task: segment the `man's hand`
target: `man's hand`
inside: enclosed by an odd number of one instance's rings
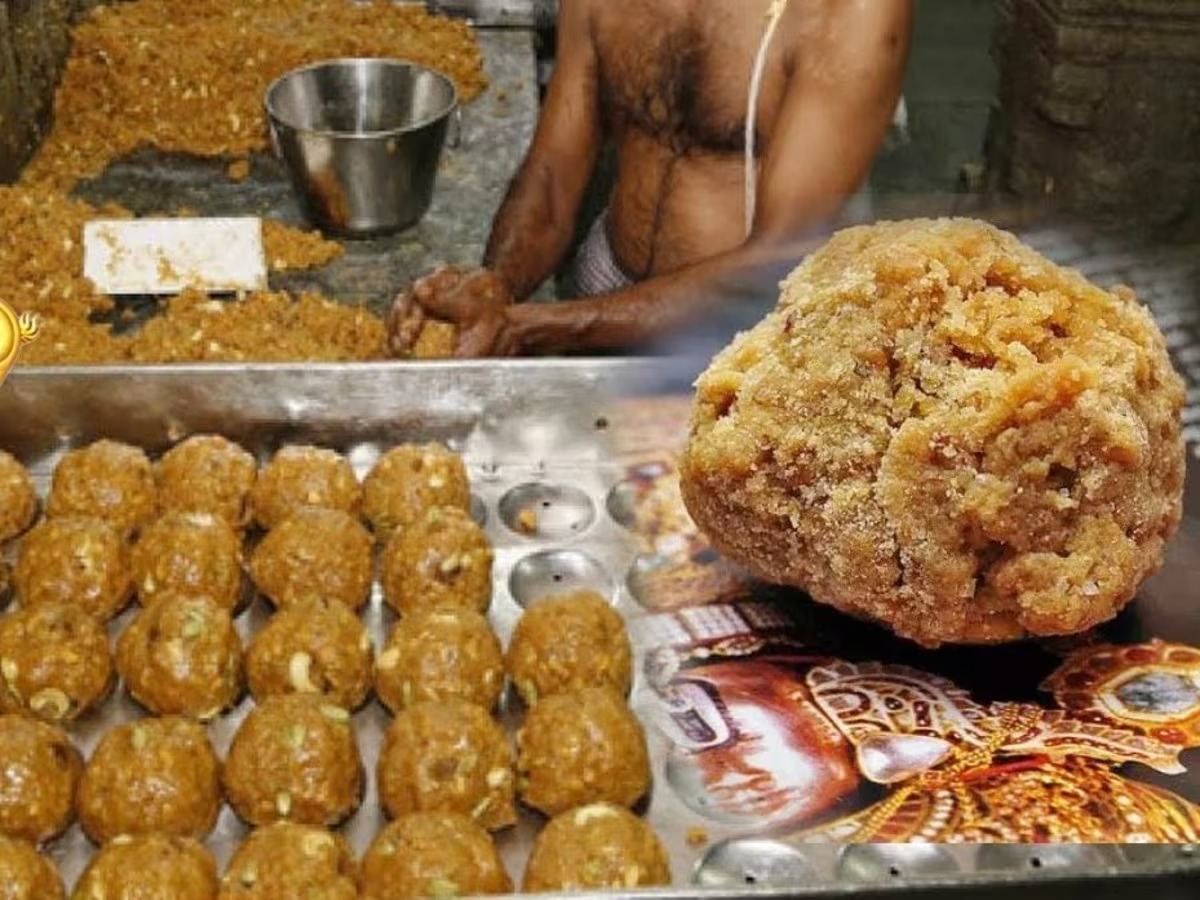
[[[515,329],[511,327],[508,312],[512,297],[507,285],[497,274],[485,269],[467,273],[448,266],[414,283],[411,290],[396,298],[389,319],[389,347],[394,355],[408,355],[428,317],[453,323],[459,329],[454,356],[462,358],[515,355],[520,349]]]
[[[462,280],[462,273],[452,267],[444,267],[414,283],[410,289],[399,294],[394,301],[388,317],[388,348],[394,357],[409,357],[425,324],[427,316],[422,301],[430,298],[443,291],[450,290]]]

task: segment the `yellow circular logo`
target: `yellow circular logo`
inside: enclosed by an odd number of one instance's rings
[[[1,383],[15,362],[20,346],[33,340],[40,331],[40,323],[36,316],[29,313],[19,315],[4,301],[0,299],[0,381]]]

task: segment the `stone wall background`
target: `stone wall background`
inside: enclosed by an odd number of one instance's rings
[[[1200,239],[1200,0],[917,0],[917,29],[906,90],[911,122],[911,141],[885,150],[876,167],[873,188],[880,193],[925,194],[986,188],[1035,206],[1081,213],[1098,221],[1158,226]],[[0,182],[13,180],[40,140],[68,45],[70,23],[101,0],[0,0]]]
[[[877,194],[946,195],[961,190],[960,181],[965,167],[981,168],[984,133],[997,96],[998,77],[995,59],[988,49],[993,26],[995,0],[916,0],[913,39],[903,89],[908,115],[907,134],[892,132],[875,164],[871,186]]]
[[[1000,69],[999,101],[989,128],[987,158],[991,185],[1028,200],[1089,215],[1105,223],[1150,226],[1200,238],[1200,0],[997,0],[993,50]]]
[[[46,124],[53,93],[68,49],[70,23],[85,10],[97,4],[101,0],[4,0],[0,5],[0,182],[12,181],[38,144]]]

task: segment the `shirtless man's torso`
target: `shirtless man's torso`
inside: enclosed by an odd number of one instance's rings
[[[640,278],[673,270],[735,247],[744,240],[744,133],[753,62],[764,33],[769,0],[629,0],[619,3],[595,2],[592,22],[602,119],[616,147],[618,172],[611,200],[609,225],[614,254],[622,268]],[[766,65],[757,119],[759,154],[767,145],[794,60],[796,22],[790,16],[772,42]]]
[[[756,113],[753,227],[747,236],[744,135],[753,68],[773,0],[559,0],[557,58],[533,142],[495,219],[481,270],[472,274],[446,270],[425,279],[397,302],[392,343],[400,352],[425,313],[459,324],[458,355],[467,356],[626,346],[668,331],[720,301],[721,285],[741,272],[796,259],[796,241],[835,214],[864,179],[896,107],[911,34],[913,0],[788,0],[766,57]],[[519,304],[562,263],[571,247],[584,195],[606,139],[615,146],[617,169],[607,216],[607,236],[616,265],[635,283],[602,297],[549,304]]]

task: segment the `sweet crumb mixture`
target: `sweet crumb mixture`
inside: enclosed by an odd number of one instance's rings
[[[285,224],[277,220],[264,219],[262,224],[264,251],[269,270],[278,272],[295,271],[320,268],[343,254],[344,250],[341,244],[325,239],[318,230],[305,231]]]
[[[88,219],[129,215],[118,207],[97,208],[46,187],[0,185],[0,294],[20,312],[36,312],[42,319],[42,335],[23,350],[19,361],[25,365],[149,362],[224,361],[368,360],[384,357],[385,328],[381,320],[363,307],[340,304],[318,294],[289,295],[281,292],[256,292],[237,300],[219,300],[193,290],[163,301],[163,310],[134,333],[114,334],[112,321],[93,321],[112,312],[114,299],[96,291],[83,274],[83,226]],[[265,220],[264,240],[270,265],[275,270],[296,270],[323,265],[342,251],[338,244],[281,223]]]
[[[22,179],[68,191],[81,179],[99,174],[109,163],[141,147],[212,157],[239,157],[268,148],[262,97],[271,81],[290,70],[317,60],[340,57],[398,57],[443,71],[455,81],[464,102],[476,97],[486,85],[481,53],[468,24],[429,14],[414,5],[386,2],[348,3],[343,0],[137,0],[126,3],[98,6],[73,29],[72,46],[55,102],[55,124]]]
[[[1162,562],[1164,546],[1180,522],[1185,457],[1179,429],[1185,389],[1150,313],[1128,289],[1103,290],[985,223],[958,219],[888,222],[839,232],[786,279],[777,309],[720,353],[698,381],[690,438],[681,461],[681,487],[690,513],[722,554],[769,581],[801,587],[817,600],[886,625],[921,644],[993,642],[1081,632],[1114,616]]]
[[[80,180],[98,175],[113,161],[143,147],[207,157],[231,157],[228,176],[239,181],[249,173],[248,155],[268,147],[262,98],[269,83],[288,70],[319,59],[346,56],[396,56],[439,69],[453,78],[464,101],[475,98],[485,85],[481,52],[467,24],[429,14],[415,6],[387,2],[347,3],[342,0],[137,0],[93,9],[73,30],[72,47],[56,97],[54,125],[17,186],[0,186],[0,294],[20,312],[31,311],[42,317],[43,335],[24,350],[19,361],[26,365],[140,362],[358,360],[384,357],[384,323],[364,308],[336,303],[318,294],[254,293],[235,301],[215,300],[193,291],[163,301],[161,312],[134,334],[113,333],[113,298],[97,292],[83,274],[83,224],[90,219],[126,217],[131,213],[114,205],[98,208],[68,195]],[[264,246],[271,271],[295,271],[323,266],[342,253],[341,244],[276,221],[264,220]]]
[[[346,361],[374,359],[383,357],[386,330],[381,320],[362,307],[340,304],[316,293],[293,296],[280,292],[255,292],[240,300],[217,300],[191,290],[169,300],[165,313],[150,320],[130,340],[129,357],[134,362],[250,361]]]

